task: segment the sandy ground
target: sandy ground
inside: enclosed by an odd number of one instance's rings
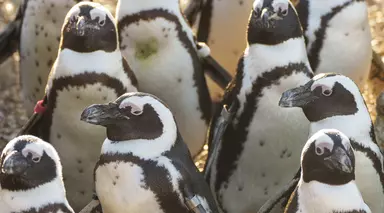
[[[13,57],[0,66],[0,150],[10,140],[14,137],[22,126],[27,120],[24,110],[20,101],[20,93],[18,83],[18,54],[15,54]],[[372,43],[374,50],[378,52],[384,60],[384,0],[368,0],[369,4],[369,14],[371,29],[373,37]],[[384,90],[384,80],[379,80],[378,76],[384,79],[384,73],[378,73],[373,67],[372,72],[372,77],[367,84],[363,92],[366,101],[373,120],[376,118],[375,105],[377,95]],[[13,17],[17,6],[20,0],[0,0],[0,29]],[[207,153],[207,146],[205,149],[196,160],[196,165],[201,169],[203,168]],[[97,0],[105,5],[114,13],[114,0]]]

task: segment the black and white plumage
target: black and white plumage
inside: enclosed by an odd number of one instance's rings
[[[345,213],[370,213],[371,211],[365,203],[357,186],[355,180],[355,156],[349,138],[341,132],[335,129],[324,129],[317,132],[309,138],[303,149],[301,157],[301,177],[297,187],[293,193],[284,213],[332,213],[336,212]]]
[[[77,3],[69,12],[63,25],[60,50],[54,64],[47,84],[45,97],[42,104],[38,104],[37,110],[43,105],[46,109],[41,116],[34,116],[38,121],[30,122],[32,125],[27,132],[39,136],[53,144],[58,151],[63,163],[64,177],[69,201],[76,212],[85,206],[92,196],[93,190],[92,176],[94,164],[98,159],[102,142],[105,137],[105,133],[101,127],[90,125],[80,121],[81,112],[88,106],[95,103],[101,103],[114,100],[124,93],[137,90],[136,78],[125,60],[121,54],[118,43],[117,31],[114,18],[110,12],[100,4],[88,2]]]
[[[337,72],[350,78],[362,89],[368,77],[371,65],[372,56],[371,35],[368,17],[368,7],[365,0],[337,0],[339,1],[329,0],[322,1],[314,0],[300,0],[296,7],[305,33],[308,56],[312,69],[316,74],[323,73]]]
[[[18,50],[20,55],[20,79],[22,99],[24,106],[28,114],[31,115],[36,102],[44,96],[44,89],[51,69],[58,51],[61,31],[64,19],[67,13],[75,4],[82,0],[22,0],[18,10],[18,13],[15,19],[7,25],[0,35],[0,64]]]
[[[140,83],[140,91],[150,93],[155,95],[165,102],[171,109],[177,121],[180,132],[189,148],[190,151],[193,156],[197,155],[202,149],[204,143],[209,120],[211,117],[211,101],[204,74],[201,58],[209,55],[209,48],[206,46],[201,46],[195,42],[193,33],[183,16],[180,10],[179,0],[166,0],[162,1],[150,0],[120,0],[118,3],[116,16],[118,20],[118,26],[121,50],[138,79]]]
[[[379,146],[384,145],[384,91],[377,97],[376,104],[376,112],[377,114],[375,122],[375,133],[377,141],[377,142]]]
[[[62,168],[59,156],[53,146],[46,142],[36,137],[29,135],[24,135],[15,138],[8,143],[2,152],[0,160],[0,208],[2,213],[74,213],[66,198],[66,194],[62,178]]]
[[[224,212],[248,212],[257,211],[265,201],[291,179],[299,165],[300,151],[306,140],[308,132],[308,122],[300,110],[288,110],[280,108],[278,104],[282,92],[290,88],[305,84],[313,75],[308,61],[300,24],[293,5],[288,0],[256,0],[251,15],[247,33],[248,46],[239,62],[237,73],[235,78],[227,88],[221,106],[227,105],[228,107],[238,102],[239,108],[234,111],[233,123],[229,124],[219,144],[210,144],[208,161],[212,161],[212,166],[205,169],[206,176],[215,197]],[[208,141],[210,143],[214,140],[213,135],[217,123],[221,118],[219,114],[215,114],[210,129]],[[211,153],[217,147],[217,156]]]
[[[102,147],[100,158],[95,169],[95,180],[96,192],[104,213],[150,213],[161,212],[165,213],[184,212],[189,212],[187,201],[194,196],[198,199],[205,212],[218,212],[209,188],[200,172],[196,168],[178,130],[176,122],[170,110],[164,103],[154,96],[146,93],[127,93],[113,102],[102,104],[93,105],[85,109],[81,116],[82,120],[89,123],[106,127],[107,135]]]
[[[282,97],[279,104],[284,107],[300,107],[310,122],[310,136],[322,129],[330,128],[339,130],[345,134],[349,139],[355,152],[356,164],[356,183],[366,203],[373,212],[382,212],[384,208],[384,185],[383,156],[376,142],[373,124],[364,100],[357,85],[349,78],[340,74],[319,74],[303,86],[291,89],[283,93]]]

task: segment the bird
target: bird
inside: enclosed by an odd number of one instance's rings
[[[36,104],[35,113],[23,128],[20,134],[33,134],[51,143],[58,151],[63,163],[64,176],[69,202],[76,212],[85,206],[93,194],[93,184],[91,180],[93,175],[93,167],[99,156],[101,147],[105,134],[100,127],[88,124],[80,121],[80,116],[83,110],[91,104],[114,100],[121,95],[127,92],[134,92],[138,90],[138,81],[120,51],[115,20],[110,12],[100,4],[89,2],[81,2],[72,7],[65,19],[62,30],[61,44],[58,56],[52,68],[46,88],[46,93],[43,99]]]
[[[208,163],[204,170],[205,175],[216,200],[223,212],[249,212],[256,211],[266,200],[291,179],[299,165],[300,151],[308,135],[309,123],[300,110],[291,110],[281,109],[278,105],[281,93],[290,88],[302,85],[309,81],[313,75],[307,56],[301,26],[293,5],[287,0],[256,0],[253,4],[247,34],[248,45],[239,61],[237,73],[233,80],[227,88],[221,104],[221,109],[216,111],[209,129],[208,142],[209,146]],[[219,128],[220,120],[226,117],[220,115],[220,111],[237,105],[232,112],[233,118],[222,135],[214,135],[215,129]],[[276,211],[283,211],[283,206]]]
[[[346,0],[334,1],[300,0],[296,7],[304,32],[309,60],[314,73],[328,73],[337,71],[339,73],[349,77],[362,89],[368,78],[370,70],[372,57],[372,52],[371,41],[372,39],[368,17],[368,7],[365,0]]]
[[[302,151],[301,160],[301,177],[297,187],[292,195],[290,200],[285,210],[285,213],[294,213],[299,212],[306,213],[353,212],[370,213],[371,211],[365,203],[357,186],[355,180],[355,156],[349,138],[341,132],[335,129],[322,129],[312,135],[306,143]]]
[[[19,81],[21,89],[22,101],[28,115],[31,116],[36,102],[44,96],[44,91],[48,76],[56,57],[59,46],[61,30],[66,13],[80,0],[22,0],[18,9],[15,19],[8,24],[0,34],[0,64],[2,63],[14,53],[18,50],[20,57],[19,63],[20,67]]]
[[[140,1],[132,0],[120,0],[117,5],[116,13],[121,52],[128,62],[140,83],[140,91],[156,95],[170,107],[176,118],[180,132],[192,155],[195,156],[202,151],[205,140],[206,133],[211,115],[212,106],[211,99],[204,74],[201,58],[209,55],[210,50],[208,46],[196,42],[191,28],[190,28],[180,10],[179,0],[170,0],[159,2],[151,0],[144,0]]]
[[[381,212],[384,208],[384,203],[380,201],[384,200],[384,187],[383,156],[376,142],[374,131],[374,127],[363,97],[357,85],[353,80],[346,76],[336,73],[324,73],[318,74],[305,84],[305,85],[287,90],[282,94],[279,105],[286,108],[301,108],[306,117],[310,123],[309,137],[321,129],[336,129],[342,132],[349,138],[355,153],[356,163],[356,183],[366,204],[368,205],[372,212]]]
[[[17,212],[22,213],[74,213],[66,198],[66,192],[64,186],[62,175],[62,167],[58,153],[53,146],[37,137],[30,135],[21,135],[11,140],[2,151],[0,159],[0,208],[2,213],[13,213]]]
[[[178,129],[177,123],[169,107],[157,97],[151,94],[138,92],[124,94],[114,101],[103,104],[94,104],[86,108],[81,115],[81,120],[88,123],[105,127],[107,135],[102,147],[100,157],[95,168],[95,183],[96,193],[104,213],[139,213],[149,213],[162,212],[166,213],[199,212],[218,212],[213,198],[208,186],[203,177],[196,167]]]
[[[379,146],[383,146],[384,144],[384,91],[382,91],[376,100],[376,112],[377,114],[374,127],[375,127],[375,134],[377,142]]]

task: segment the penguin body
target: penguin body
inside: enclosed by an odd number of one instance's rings
[[[46,142],[36,137],[29,135],[23,135],[11,140],[4,149],[1,156],[0,185],[0,208],[2,213],[27,213],[31,212],[38,213],[74,213],[66,198],[66,194],[62,178],[62,169],[59,156],[53,146]]]
[[[296,190],[292,195],[289,203],[285,211],[287,213],[295,213],[297,212],[308,213],[358,212],[365,213],[371,213],[370,209],[365,203],[357,186],[355,180],[355,157],[348,137],[339,131],[334,129],[324,129],[317,132],[312,136],[308,140],[302,151],[301,164],[302,169],[301,173],[301,177]]]
[[[215,203],[208,186],[194,164],[187,148],[178,132],[176,123],[171,111],[164,103],[154,96],[146,93],[127,93],[113,102],[93,105],[85,109],[81,116],[82,120],[89,123],[106,127],[107,135],[102,147],[100,158],[95,169],[95,180],[96,192],[104,213],[122,213],[133,212],[152,213],[190,212],[188,203],[193,196],[199,201],[195,203],[206,212],[218,212],[216,208]]]
[[[318,74],[310,81],[301,87],[294,88],[284,92],[280,101],[280,106],[287,107],[300,107],[310,122],[310,136],[322,129],[328,128],[337,129],[345,134],[349,138],[355,152],[356,164],[356,183],[362,195],[365,202],[373,212],[382,212],[384,208],[383,202],[381,202],[384,198],[384,190],[383,156],[376,142],[373,124],[364,100],[357,85],[349,78],[340,74],[328,73],[330,74]]]
[[[120,38],[120,47],[123,54],[140,82],[140,91],[150,93],[155,95],[165,102],[170,107],[176,118],[180,132],[189,148],[192,155],[195,156],[201,151],[204,144],[206,132],[209,120],[211,116],[211,101],[200,59],[200,55],[209,55],[209,48],[205,46],[202,48],[198,46],[194,39],[193,33],[184,19],[181,12],[178,0],[169,0],[158,2],[151,0],[136,1],[130,0],[118,1],[116,16],[118,20],[118,27]]]
[[[377,116],[375,122],[375,133],[378,145],[383,147],[384,143],[384,92],[380,92],[382,93],[377,97],[376,104],[376,108]]]
[[[340,0],[336,1],[330,0],[325,1],[309,0],[300,0],[297,6],[297,9],[305,34],[307,45],[308,57],[312,68],[315,73],[328,73],[337,71],[339,73],[349,77],[362,89],[368,77],[371,65],[372,53],[371,41],[372,39],[369,25],[367,3],[363,0]]]
[[[249,16],[249,11],[252,6],[253,0],[231,1],[233,0],[206,0],[201,11],[199,20],[195,22],[195,26],[197,29],[197,40],[200,42],[205,42],[210,48],[212,54],[218,61],[221,64],[234,75],[235,75],[238,60],[241,56],[243,51],[247,46],[246,33]],[[227,21],[222,21],[227,18]]]
[[[46,109],[42,114],[40,121],[36,123],[36,127],[32,128],[35,133],[53,144],[61,156],[64,172],[64,178],[70,203],[77,212],[84,207],[91,198],[93,191],[92,177],[94,164],[98,158],[102,141],[106,136],[100,127],[94,126],[81,122],[79,118],[83,109],[92,104],[113,100],[128,91],[137,91],[137,83],[133,73],[122,56],[118,47],[117,32],[113,17],[107,9],[96,3],[84,2],[76,5],[69,11],[64,23],[60,49],[58,56],[53,66],[46,88],[46,93],[43,104]],[[100,141],[98,145],[95,141]]]
[[[254,6],[248,28],[248,46],[239,62],[238,69],[236,76],[226,90],[221,106],[230,106],[237,102],[239,106],[234,112],[233,122],[229,124],[218,144],[211,144],[214,139],[212,133],[216,127],[216,123],[221,119],[218,114],[214,115],[210,126],[208,142],[210,143],[208,161],[212,161],[212,167],[205,168],[206,178],[217,201],[223,212],[246,212],[255,211],[260,208],[265,201],[291,179],[298,165],[301,149],[307,136],[309,124],[299,110],[282,110],[278,105],[279,98],[285,89],[304,84],[311,78],[312,72],[308,62],[300,24],[293,6],[289,1],[281,0],[256,0]],[[211,153],[217,148],[217,156]]]

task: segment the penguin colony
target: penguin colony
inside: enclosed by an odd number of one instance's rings
[[[31,117],[19,133],[2,151],[0,158],[0,213],[72,213],[76,212],[133,213],[246,213],[250,212],[353,213],[384,213],[384,157],[377,143],[383,140],[384,92],[379,96],[377,102],[378,120],[373,124],[360,91],[368,76],[372,55],[366,2],[362,0],[302,0],[296,5],[287,0],[247,0],[236,2],[241,8],[232,8],[233,0],[203,1],[190,11],[197,14],[183,14],[178,0],[118,0],[115,17],[102,5],[88,1],[38,0],[23,0],[15,19],[0,33],[0,63],[18,49],[20,53],[22,95]],[[228,61],[224,65],[234,76],[225,89],[220,104],[213,104],[206,77],[206,58],[210,55],[211,47],[218,59]],[[209,146],[208,160],[203,174],[196,167],[192,161],[206,142]],[[225,29],[246,37],[230,42]],[[228,26],[221,16],[231,8],[233,19]],[[231,60],[238,61],[237,70],[230,66]],[[193,33],[190,22],[197,27],[197,36]]]

